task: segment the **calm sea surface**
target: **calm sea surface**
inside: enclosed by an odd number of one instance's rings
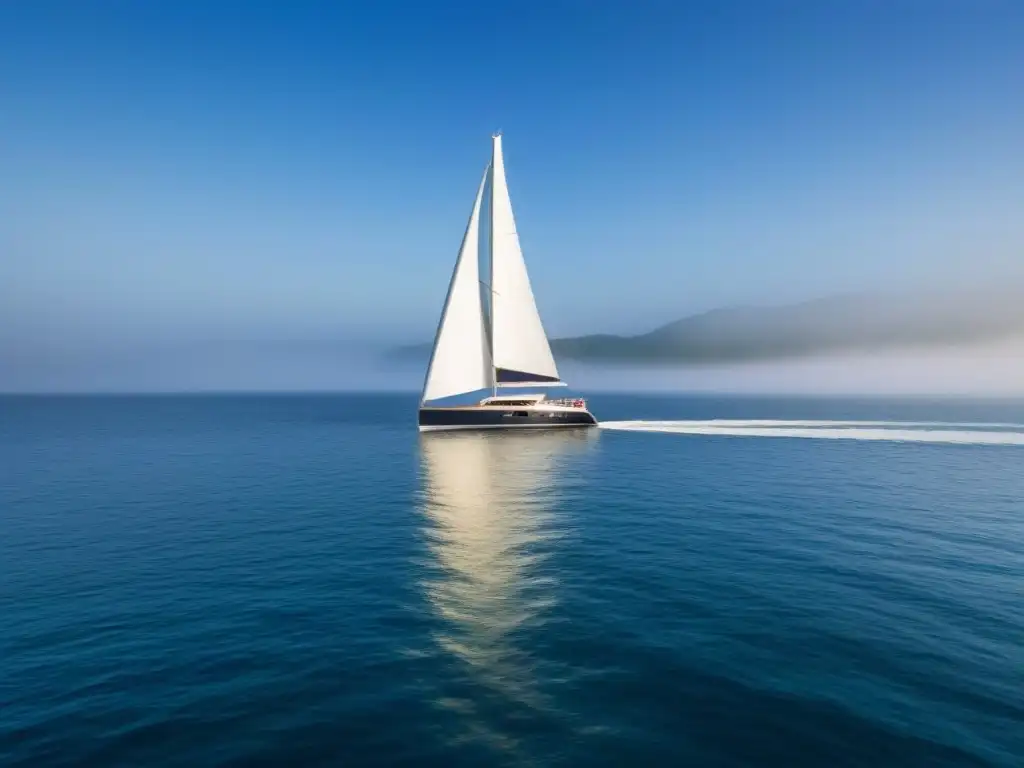
[[[419,766],[1023,766],[1024,741],[1024,403],[596,396],[590,402],[599,418],[620,423],[589,431],[419,435],[414,426],[415,396],[0,397],[0,766],[414,765]]]

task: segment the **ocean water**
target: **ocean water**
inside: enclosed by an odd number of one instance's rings
[[[592,396],[602,429],[558,432],[417,434],[413,396],[0,397],[0,766],[620,766],[1022,766],[1024,750],[1024,404],[1008,402]]]

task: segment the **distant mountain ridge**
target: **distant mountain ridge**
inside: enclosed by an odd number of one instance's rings
[[[915,297],[856,294],[836,296],[783,306],[742,306],[721,308],[682,318],[641,335],[596,334],[551,340],[557,358],[597,362],[705,364],[796,358],[828,354],[930,346],[976,344],[1024,333],[1024,289],[1013,288],[996,291],[950,292]],[[401,358],[428,356],[430,343],[397,348],[391,355]]]

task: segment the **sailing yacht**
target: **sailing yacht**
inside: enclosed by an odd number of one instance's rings
[[[499,388],[536,389],[563,386],[537,309],[518,238],[507,185],[502,150],[501,134],[492,137],[492,156],[480,182],[449,287],[436,335],[423,389],[418,418],[419,430],[586,426],[598,424],[582,398],[549,399],[546,393],[499,395]],[[473,405],[449,406],[427,404],[434,401],[488,389],[491,394]],[[482,280],[481,261],[486,261],[489,283]]]

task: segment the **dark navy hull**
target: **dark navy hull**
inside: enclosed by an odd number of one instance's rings
[[[597,426],[597,420],[584,408],[565,408],[553,409],[549,408],[513,407],[506,408],[486,407],[469,407],[435,408],[426,407],[419,410],[419,426],[421,430],[446,429],[480,429],[541,427],[578,427]]]

